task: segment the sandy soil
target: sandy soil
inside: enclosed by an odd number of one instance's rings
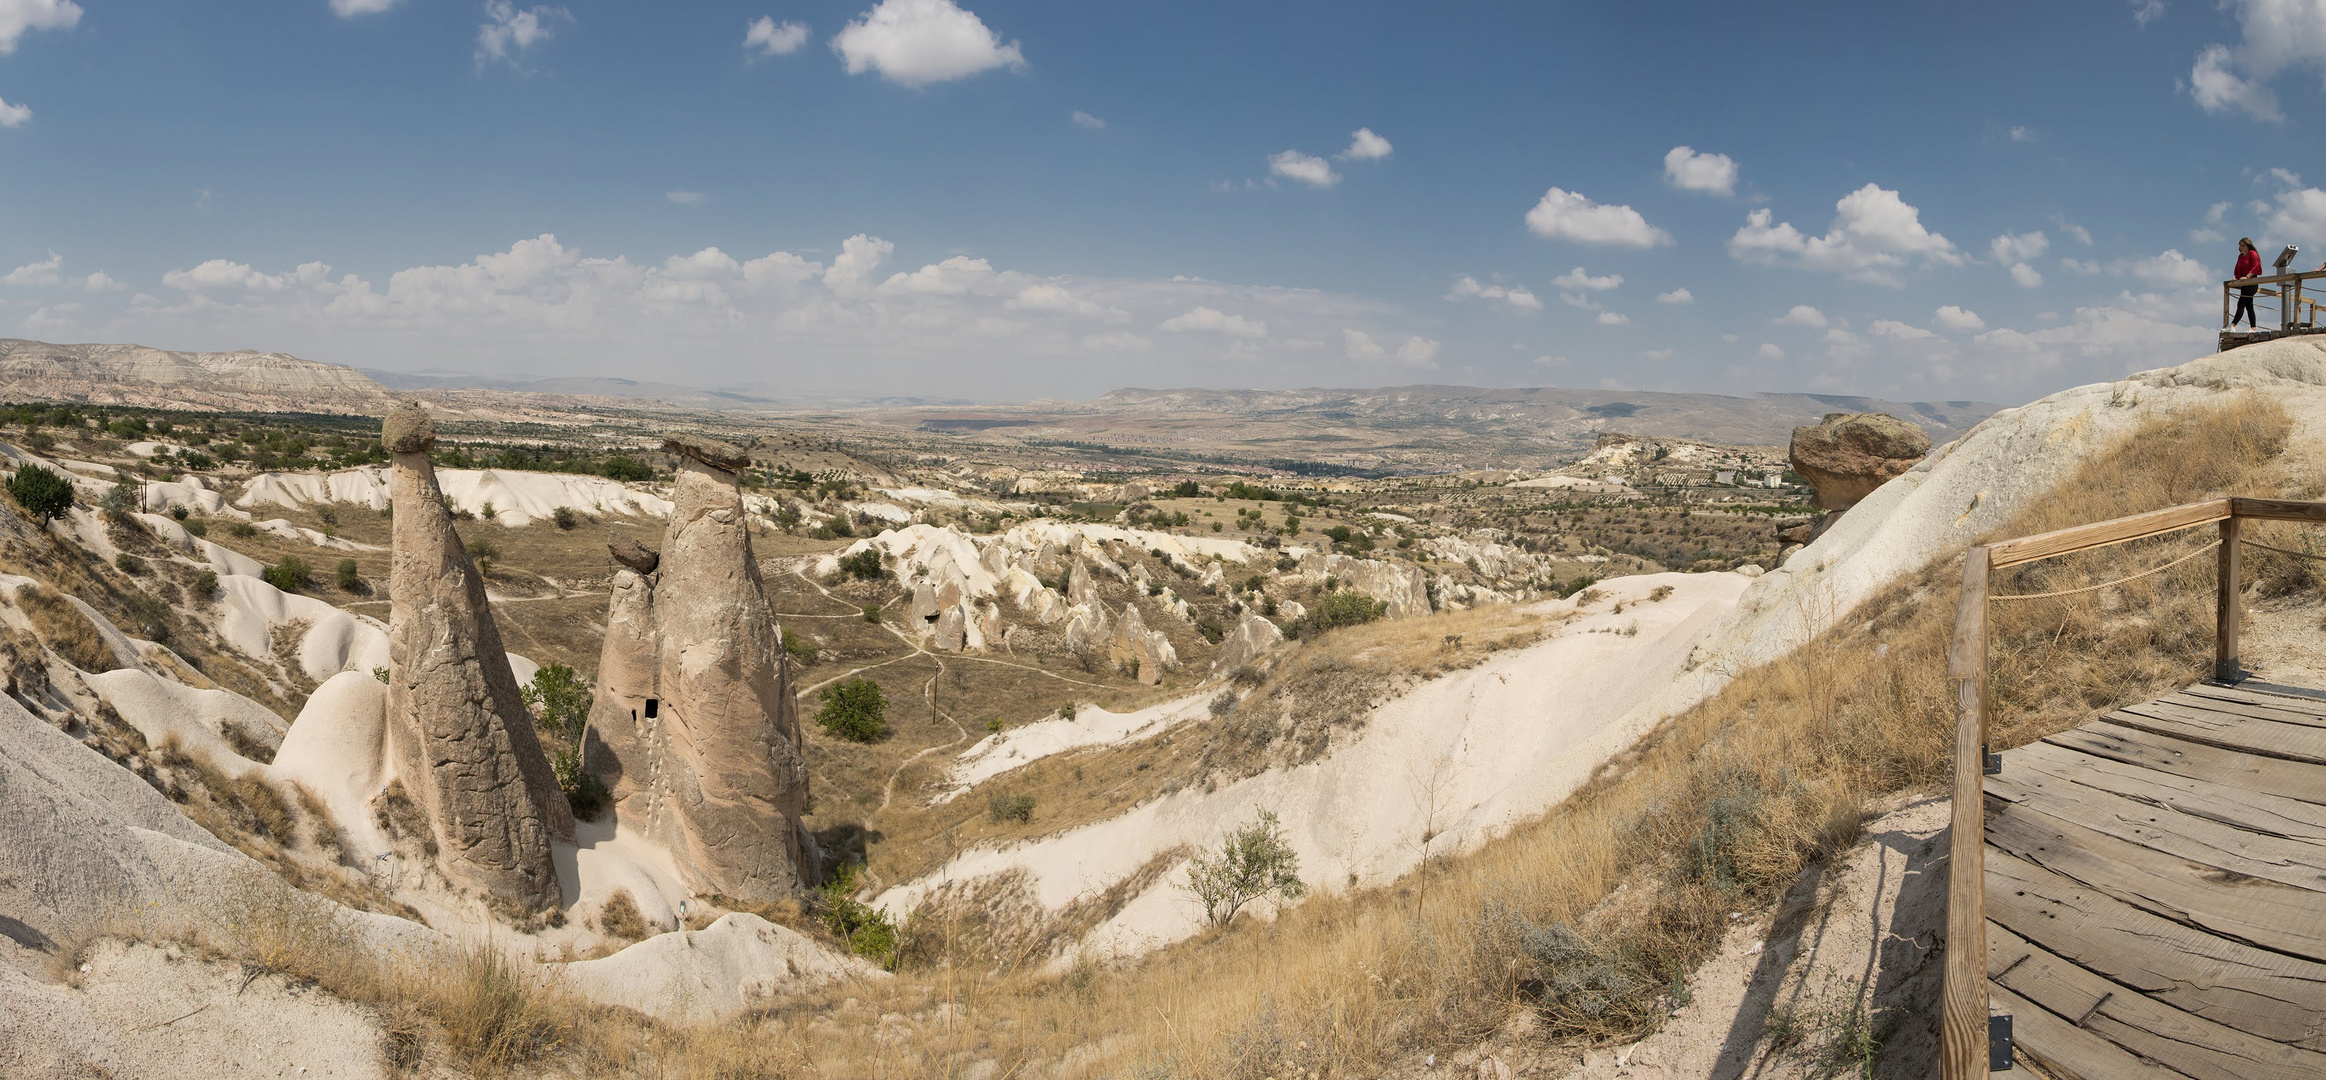
[[[0,1075],[27,1080],[110,1077],[119,1080],[262,1077],[367,1079],[390,1077],[384,1029],[371,1011],[275,975],[247,975],[240,967],[191,957],[178,947],[106,942],[91,950],[68,986],[47,983],[0,966]]]

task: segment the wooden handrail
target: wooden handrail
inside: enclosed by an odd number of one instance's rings
[[[1987,719],[1989,640],[1987,612],[1992,570],[2217,523],[2222,537],[2217,566],[2215,681],[2233,683],[2244,676],[2238,660],[2241,522],[2246,519],[2326,522],[2326,502],[2239,498],[2206,501],[1970,548],[1966,554],[1963,582],[1949,655],[1949,676],[1955,687],[1956,730],[1949,847],[1950,861],[1941,1018],[1941,1080],[1981,1080],[1989,1075],[1989,1012],[1984,905],[1984,835],[1983,780],[1989,747]]]

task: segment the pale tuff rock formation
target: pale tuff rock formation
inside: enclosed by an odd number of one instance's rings
[[[669,438],[665,448],[681,456],[672,514],[661,553],[620,550],[592,724],[603,750],[593,746],[592,768],[609,778],[619,822],[667,848],[690,889],[742,901],[765,902],[792,895],[816,876],[818,856],[798,821],[805,808],[808,781],[787,665],[749,540],[749,519],[736,481],[748,457],[732,446],[691,436]]]
[[[1930,437],[1918,426],[1880,413],[1829,413],[1818,425],[1795,428],[1790,445],[1790,462],[1794,470],[1814,486],[1817,506],[1832,511],[1846,510],[1891,479],[1902,474],[1930,454]]]
[[[1284,641],[1283,634],[1276,624],[1254,612],[1247,610],[1234,629],[1224,637],[1213,666],[1214,673],[1231,673],[1277,647]]]
[[[1174,648],[1163,633],[1146,630],[1143,617],[1136,603],[1126,603],[1110,643],[1110,656],[1119,665],[1136,664],[1135,677],[1147,686],[1160,684],[1164,671],[1178,669],[1179,663]]]
[[[532,911],[556,905],[560,894],[548,844],[553,835],[572,835],[572,816],[537,740],[487,602],[483,580],[451,525],[427,453],[434,443],[433,421],[417,404],[404,403],[390,412],[381,441],[392,454],[391,481],[395,506],[389,640],[392,676],[387,695],[387,752],[398,782],[427,818],[435,837],[437,866],[456,884],[480,890],[495,901]]]

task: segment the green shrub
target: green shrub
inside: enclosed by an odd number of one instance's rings
[[[838,561],[839,568],[844,572],[854,577],[866,580],[879,580],[887,574],[881,552],[876,548],[869,547],[853,555],[841,557]]]
[[[1190,498],[1197,497],[1200,493],[1199,485],[1193,480],[1182,480],[1171,489],[1171,496],[1179,498]]]
[[[782,648],[802,666],[812,665],[816,662],[817,648],[813,641],[788,629],[784,629],[780,631]]]
[[[1280,901],[1299,899],[1307,890],[1298,875],[1298,858],[1282,832],[1276,813],[1262,809],[1252,823],[1230,832],[1217,851],[1201,851],[1190,859],[1186,888],[1202,905],[1207,920],[1214,926],[1226,926],[1244,905],[1267,896]]]
[[[185,520],[183,527],[189,535],[199,538],[207,537],[207,524],[203,519],[195,518]]]
[[[599,466],[600,474],[610,479],[622,482],[635,482],[649,480],[652,476],[652,470],[641,462],[626,455],[613,455]]]
[[[255,537],[257,530],[255,525],[251,522],[238,520],[231,525],[229,531],[235,538],[246,539]]]
[[[354,559],[341,559],[335,567],[335,582],[340,591],[352,593],[360,591],[363,585],[359,567]]]
[[[1027,794],[1007,795],[995,793],[988,798],[988,818],[993,824],[1013,821],[1023,823],[1029,822],[1036,805],[1035,797]]]
[[[39,515],[44,524],[67,511],[74,503],[74,491],[70,482],[55,472],[39,465],[26,465],[18,469],[7,485],[11,498],[28,513]]]
[[[296,556],[286,556],[278,564],[266,568],[262,574],[262,579],[279,590],[294,593],[303,591],[312,585],[312,570],[304,560]]]
[[[559,506],[552,512],[552,522],[559,530],[570,530],[577,527],[580,523],[580,516],[571,507]]]
[[[118,553],[115,560],[116,569],[125,574],[133,575],[140,575],[146,572],[147,566],[143,560],[126,552]]]
[[[1317,629],[1329,629],[1366,623],[1381,618],[1386,612],[1386,603],[1361,593],[1351,592],[1337,592],[1322,598],[1310,616],[1311,621]]]
[[[209,600],[217,595],[219,588],[218,576],[214,570],[204,569],[196,574],[191,591],[193,596],[199,600]]]
[[[866,743],[877,741],[885,736],[889,729],[885,719],[885,698],[878,684],[869,678],[857,677],[824,689],[822,696],[824,703],[816,717],[818,724],[835,737]]]
[[[880,608],[876,606],[864,606],[861,613],[864,621],[870,623],[880,623]]]
[[[561,663],[551,663],[541,667],[520,692],[526,706],[534,715],[539,726],[549,731],[571,738],[580,735],[592,704],[593,692],[589,684],[581,680],[574,669]]]
[[[853,953],[873,960],[884,968],[894,970],[899,930],[885,912],[852,898],[860,875],[854,863],[842,863],[821,888],[822,920],[827,929],[844,941]]]

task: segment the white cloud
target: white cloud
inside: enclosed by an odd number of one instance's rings
[[[1335,156],[1345,160],[1378,160],[1390,156],[1393,151],[1391,143],[1368,128],[1361,128],[1352,133],[1352,141],[1348,148]]]
[[[1780,360],[1785,358],[1786,353],[1781,347],[1773,343],[1764,343],[1759,346],[1758,357],[1764,360]]]
[[[13,128],[21,126],[32,119],[33,111],[30,107],[20,104],[12,104],[0,98],[0,128]]]
[[[2041,256],[2048,248],[2049,241],[2041,230],[2023,234],[2005,233],[1994,238],[1990,243],[1990,251],[1998,264],[2007,264],[2025,262]]]
[[[2288,181],[2271,206],[2263,225],[2270,233],[2315,247],[2326,242],[2326,192],[2316,188],[2298,187],[2298,179]]]
[[[1867,329],[1871,335],[1891,337],[1903,341],[1932,340],[1938,337],[1932,331],[1894,320],[1875,320]]]
[[[188,270],[172,270],[163,275],[163,285],[198,296],[211,297],[221,294],[254,294],[275,293],[328,280],[330,266],[320,262],[303,263],[288,275],[270,275],[256,271],[248,264],[213,258]],[[522,264],[506,264],[513,268]]]
[[[1047,283],[1028,286],[1003,302],[1003,309],[1103,319],[1112,321],[1130,318],[1127,312],[1105,306],[1077,296],[1062,286]]]
[[[1675,353],[1670,349],[1651,349],[1639,352],[1637,356],[1641,359],[1653,362],[1660,362],[1670,359]]]
[[[2024,126],[2012,126],[2008,132],[2008,138],[2014,142],[2030,143],[2037,140],[2037,136],[2031,129]]]
[[[833,37],[832,46],[842,57],[850,75],[870,70],[897,84],[912,87],[967,77],[998,68],[1021,70],[1027,65],[1018,42],[1005,43],[974,14],[947,0],[883,0]]]
[[[1903,202],[1898,193],[1870,183],[1837,201],[1837,213],[1825,237],[1806,236],[1789,223],[1772,224],[1773,215],[1767,208],[1751,211],[1747,223],[1728,242],[1729,253],[1739,261],[1768,265],[1792,264],[1803,268],[1837,273],[1853,280],[1897,286],[1904,283],[1897,273],[1916,257],[1933,264],[1955,266],[1967,260],[1951,241],[1921,225],[1918,209]]]
[[[479,26],[475,58],[480,65],[497,59],[518,67],[517,56],[552,36],[551,23],[557,19],[571,20],[571,14],[564,8],[544,5],[520,10],[509,0],[488,0],[485,6],[486,21]]]
[[[2189,230],[2188,237],[2193,245],[2209,245],[2227,243],[2227,238],[2225,234],[2212,228],[2198,228]]]
[[[1396,354],[1396,359],[1404,366],[1427,370],[1435,369],[1437,365],[1435,359],[1441,348],[1440,342],[1415,336],[1409,338],[1399,349]]]
[[[125,285],[104,272],[98,271],[87,275],[82,282],[82,289],[91,293],[124,291]]]
[[[2088,229],[2069,221],[2059,214],[2053,214],[2050,219],[2060,230],[2063,235],[2074,239],[2084,246],[2091,246],[2094,242]]]
[[[1577,266],[1568,274],[1554,278],[1552,283],[1560,288],[1569,289],[1599,291],[1611,290],[1620,286],[1624,279],[1619,273],[1595,277],[1588,274],[1583,267]]]
[[[1609,311],[1600,311],[1596,317],[1596,322],[1602,325],[1616,326],[1621,325],[1629,325],[1631,321],[1627,316],[1620,313]]]
[[[1723,195],[1733,195],[1739,169],[1733,159],[1724,154],[1700,153],[1687,146],[1675,146],[1664,158],[1664,175],[1667,183],[1678,189]]]
[[[1658,303],[1676,305],[1687,305],[1695,302],[1691,291],[1683,287],[1667,292],[1658,294],[1656,298]]]
[[[1829,319],[1817,308],[1807,305],[1795,305],[1785,315],[1771,321],[1779,324],[1794,325],[1818,328],[1829,326]]]
[[[2014,282],[2022,288],[2033,288],[2040,287],[2044,280],[2041,274],[2025,262],[2015,263],[2008,270]]]
[[[70,0],[0,0],[0,55],[13,54],[18,38],[31,31],[68,29],[76,25],[82,13],[81,8]]]
[[[873,277],[879,266],[894,250],[893,242],[863,234],[857,234],[842,242],[842,253],[835,257],[830,268],[823,271],[822,279],[827,288],[842,297],[860,296],[869,292],[873,286]]]
[[[1341,178],[1324,159],[1290,149],[1268,156],[1269,169],[1272,174],[1319,187],[1329,187],[1338,183]]]
[[[2284,120],[2274,92],[2261,82],[2242,78],[2231,69],[2233,58],[2229,48],[2214,44],[2201,51],[2189,77],[2190,93],[2206,112],[2241,111],[2258,120],[2277,122]]]
[[[1543,305],[1531,292],[1521,285],[1506,286],[1481,283],[1469,275],[1461,275],[1455,282],[1444,298],[1451,300],[1460,300],[1474,298],[1504,302],[1515,308],[1530,311],[1540,311]]]
[[[803,23],[789,21],[779,24],[770,16],[762,16],[748,24],[743,44],[745,49],[758,51],[761,56],[789,55],[797,52],[806,42],[809,36],[809,28]]]
[[[2205,224],[2218,226],[2223,223],[2226,212],[2230,209],[2232,204],[2226,201],[2212,203],[2204,218]]]
[[[1525,216],[1526,225],[1537,235],[1547,239],[1567,240],[1579,243],[1641,248],[1669,245],[1674,242],[1670,234],[1649,224],[1644,217],[1628,205],[1599,204],[1578,193],[1553,186]]]
[[[1946,305],[1937,309],[1934,314],[1934,319],[1939,325],[1952,330],[1969,332],[1984,330],[1987,324],[1976,313],[1956,305]]]
[[[954,256],[909,273],[897,273],[882,283],[880,289],[884,294],[900,293],[951,296],[963,295],[994,276],[994,270],[986,259]]]
[[[1077,110],[1070,113],[1070,121],[1076,125],[1087,129],[1100,130],[1107,128],[1107,122],[1101,118],[1084,111]]]
[[[1149,338],[1126,332],[1117,331],[1103,334],[1085,335],[1079,343],[1086,348],[1106,349],[1120,351],[1143,351],[1153,348],[1153,341]]]
[[[1265,321],[1250,320],[1240,315],[1226,314],[1209,306],[1197,306],[1180,315],[1161,321],[1160,329],[1175,332],[1197,332],[1216,333],[1238,338],[1251,339],[1265,338],[1269,334]]]
[[[2134,20],[2138,26],[2145,27],[2165,14],[2166,6],[2165,0],[2129,0]]]
[[[12,286],[52,286],[60,284],[62,259],[58,253],[50,251],[47,259],[17,267],[0,279],[0,283]]]
[[[706,193],[684,190],[673,190],[665,193],[666,200],[672,204],[684,206],[695,206],[702,205],[707,199]]]
[[[2219,279],[2201,264],[2173,248],[2158,255],[2130,262],[2125,270],[2156,288],[2186,288],[2202,285]]]
[[[397,0],[330,0],[330,7],[335,14],[343,18],[352,18],[364,15],[382,13],[394,6]]]
[[[1343,329],[1344,356],[1352,360],[1376,360],[1385,358],[1388,354],[1368,333],[1352,329]]]
[[[26,318],[25,325],[27,330],[37,334],[53,333],[71,327],[74,321],[70,316],[82,307],[80,303],[68,302],[42,306]]]
[[[1560,355],[1544,354],[1534,358],[1532,363],[1537,366],[1546,368],[1565,367],[1569,362],[1568,358]]]

